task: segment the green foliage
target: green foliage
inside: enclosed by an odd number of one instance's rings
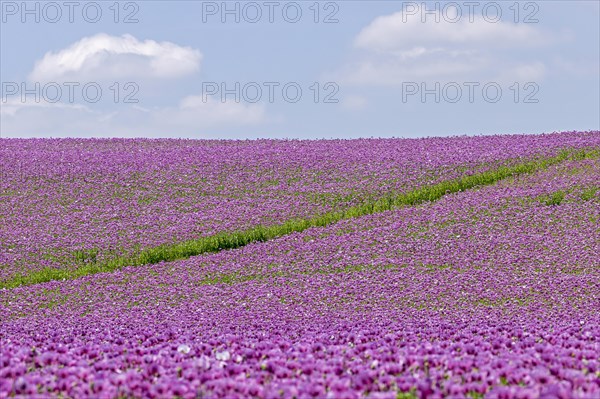
[[[580,196],[582,200],[587,201],[592,200],[596,195],[596,191],[597,193],[598,189],[597,187],[592,187],[583,191]]]
[[[468,397],[475,399],[483,399],[484,397],[484,395],[480,393],[473,391],[469,391],[467,394]]]
[[[544,204],[548,206],[556,206],[561,204],[565,197],[565,192],[561,190],[560,190],[548,195],[547,195],[540,197],[540,201]]]
[[[91,249],[89,250],[77,250],[73,252],[73,256],[77,262],[85,263],[92,262],[90,263],[95,263],[97,259],[98,251],[99,253],[98,249]]]
[[[396,399],[418,399],[418,397],[415,389],[412,389],[412,390],[408,392],[404,392],[398,391],[396,397]]]

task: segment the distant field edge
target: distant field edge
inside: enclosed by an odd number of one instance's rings
[[[132,255],[119,256],[112,259],[86,263],[74,270],[50,268],[14,276],[6,280],[0,281],[0,289],[7,289],[53,281],[70,280],[92,274],[115,271],[130,266],[139,266],[179,260],[206,253],[212,253],[242,247],[251,243],[271,240],[295,232],[300,232],[313,227],[323,227],[344,219],[348,219],[390,210],[401,207],[436,201],[448,194],[459,192],[476,187],[490,185],[510,177],[539,171],[568,160],[580,160],[600,157],[600,148],[575,149],[569,148],[560,150],[557,155],[551,157],[530,159],[511,166],[501,166],[494,169],[428,186],[421,187],[405,193],[386,195],[378,199],[345,209],[331,212],[305,219],[293,219],[278,225],[268,226],[260,225],[250,229],[236,232],[223,232],[210,236],[178,243],[148,248]]]

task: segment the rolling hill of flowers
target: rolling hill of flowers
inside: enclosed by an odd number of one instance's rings
[[[600,398],[600,132],[567,132],[554,134],[413,139],[379,139],[312,141],[78,140],[0,140],[0,397],[195,398],[522,398]]]

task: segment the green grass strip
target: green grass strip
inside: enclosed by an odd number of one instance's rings
[[[87,262],[74,270],[49,268],[18,275],[0,282],[0,288],[12,288],[58,280],[68,280],[96,273],[111,272],[129,266],[137,266],[184,259],[204,253],[212,253],[224,250],[238,248],[254,242],[263,242],[295,232],[300,232],[313,227],[323,227],[342,220],[390,210],[405,206],[412,206],[426,202],[435,201],[447,194],[459,192],[478,186],[489,185],[509,177],[538,171],[567,160],[578,160],[600,157],[600,148],[574,150],[570,149],[561,150],[556,156],[531,160],[511,166],[502,166],[495,169],[417,189],[402,194],[388,194],[377,200],[368,202],[339,211],[334,211],[310,218],[290,220],[279,225],[267,226],[260,225],[250,229],[236,232],[223,232],[210,236],[178,243],[148,248],[132,255],[126,255],[107,260]]]

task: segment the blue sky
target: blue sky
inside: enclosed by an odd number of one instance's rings
[[[203,1],[71,2],[26,2],[1,0],[1,137],[47,137],[72,136],[89,137],[294,138],[415,137],[464,134],[535,133],[567,130],[600,130],[600,1],[478,2],[326,1],[207,2]]]

